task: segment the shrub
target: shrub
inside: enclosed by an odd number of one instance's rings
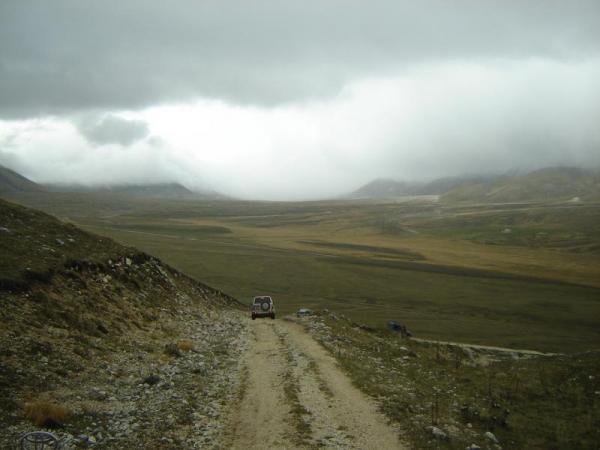
[[[72,415],[71,411],[66,407],[50,401],[36,401],[25,404],[24,413],[25,418],[31,421],[37,426],[43,426],[48,427],[59,426]]]
[[[176,357],[180,357],[181,356],[181,352],[179,349],[177,344],[169,343],[171,344],[166,344],[164,349],[164,353],[170,356]]]
[[[30,298],[33,302],[45,304],[49,302],[49,299],[46,293],[42,291],[34,291],[30,296]]]
[[[177,344],[178,349],[182,351],[188,352],[192,350],[194,347],[193,342],[190,340],[180,340]]]

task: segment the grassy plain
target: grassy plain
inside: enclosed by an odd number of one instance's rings
[[[482,205],[455,205],[416,200],[400,202],[334,201],[292,203],[152,200],[102,194],[33,194],[12,199],[52,213],[92,231],[151,253],[192,276],[247,302],[254,294],[272,294],[282,315],[303,307],[340,311],[358,322],[382,328],[389,319],[402,321],[419,337],[549,351],[576,351],[600,348],[600,204],[545,203]]]

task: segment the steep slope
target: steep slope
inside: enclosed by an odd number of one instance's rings
[[[0,166],[0,194],[5,193],[34,192],[38,192],[44,190],[41,186],[12,170],[2,166]]]
[[[8,448],[20,433],[43,428],[53,428],[68,446],[93,444],[98,448],[192,448],[187,442],[211,444],[220,430],[214,423],[238,382],[234,374],[245,329],[238,317],[239,304],[231,297],[193,280],[148,255],[62,223],[48,215],[0,200],[0,426],[4,431],[0,437],[0,448]]]

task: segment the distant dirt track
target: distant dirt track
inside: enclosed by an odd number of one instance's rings
[[[399,434],[378,411],[374,402],[352,385],[348,377],[339,369],[335,360],[297,324],[279,320],[274,321],[262,319],[251,323],[253,333],[246,358],[247,373],[245,391],[239,406],[230,419],[228,448],[239,449],[290,449],[313,448],[406,449],[399,440]],[[289,386],[295,387],[295,393],[290,399]],[[302,416],[300,429],[297,422]]]

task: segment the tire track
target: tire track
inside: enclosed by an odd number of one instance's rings
[[[231,420],[231,436],[227,448],[242,449],[285,449],[308,448],[347,449],[401,449],[406,447],[400,444],[398,431],[388,424],[384,415],[378,412],[375,402],[356,388],[338,366],[335,360],[297,324],[285,321],[259,321],[250,322],[254,333],[246,357],[247,376],[245,393]]]

